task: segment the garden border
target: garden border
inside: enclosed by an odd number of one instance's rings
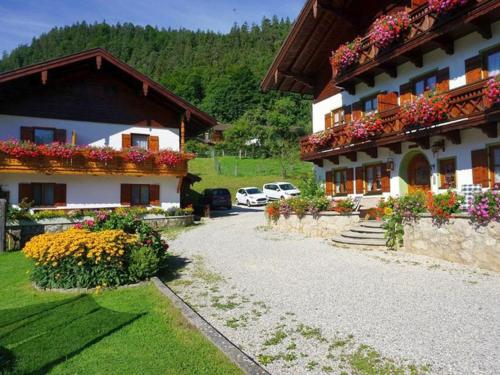
[[[96,287],[92,288],[45,288],[40,287],[33,282],[32,284],[33,288],[39,291],[45,292],[66,293],[79,293],[88,294],[92,293],[97,292],[98,289]],[[145,285],[151,280],[147,279],[133,284],[128,284],[111,287],[103,287],[100,289],[101,291],[106,290],[113,290],[126,289],[138,287]]]
[[[264,374],[269,375],[271,374],[262,367],[252,358],[240,349],[199,314],[192,308],[169,287],[162,282],[157,276],[150,279],[161,294],[167,297],[181,312],[184,317],[192,324],[210,341],[220,350],[233,362],[242,370],[247,374]]]

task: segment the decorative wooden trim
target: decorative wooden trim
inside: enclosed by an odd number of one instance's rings
[[[369,156],[374,159],[378,158],[378,148],[376,147],[371,147],[373,148],[364,149],[363,152],[364,152]]]
[[[42,70],[41,73],[41,81],[43,85],[46,85],[48,78],[48,71],[46,70]]]
[[[353,151],[353,152],[346,153],[344,156],[350,160],[350,161],[355,162],[357,161],[357,152]]]
[[[445,133],[444,134],[445,137],[453,144],[461,144],[461,131],[459,130],[455,130]]]
[[[498,136],[498,132],[497,123],[496,121],[494,122],[488,122],[479,126],[480,130],[489,138],[497,138]]]
[[[96,55],[96,66],[97,70],[100,70],[102,66],[102,56],[98,55],[97,57]]]

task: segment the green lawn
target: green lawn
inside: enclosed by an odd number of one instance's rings
[[[239,374],[242,372],[184,319],[178,310],[174,307],[150,284],[135,288],[116,290],[107,290],[100,294],[71,294],[40,292],[33,289],[29,281],[30,263],[20,252],[0,255],[0,355],[0,374],[8,367],[12,373],[94,374],[98,373],[129,374]]]
[[[217,172],[214,159],[210,158],[197,158],[189,162],[189,171],[200,176],[202,181],[194,184],[193,189],[200,194],[206,188],[210,188],[223,187],[228,188],[233,196],[238,188],[249,186],[256,186],[261,188],[264,183],[279,181],[287,181],[297,184],[301,176],[312,173],[312,164],[296,160],[289,168],[289,176],[282,177],[279,161],[275,159],[238,159],[237,157],[227,156],[216,158],[220,163],[220,174]]]

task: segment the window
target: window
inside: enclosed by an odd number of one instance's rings
[[[490,160],[491,165],[491,169],[493,176],[492,176],[494,185],[495,184],[500,184],[500,146],[491,149],[491,162]]]
[[[375,96],[364,100],[363,103],[363,110],[366,116],[367,115],[372,113],[376,113],[378,110],[378,100],[377,96]]]
[[[443,159],[438,161],[439,168],[440,182],[440,188],[445,189],[456,188],[456,162],[454,158],[449,159]]]
[[[32,188],[33,200],[34,206],[52,206],[55,204],[54,189],[54,184],[48,183],[32,183]]]
[[[55,133],[54,129],[36,128],[35,127],[33,134],[34,138],[34,142],[37,144],[49,144],[54,142],[55,140]]]
[[[414,93],[418,96],[423,94],[429,91],[432,91],[436,89],[437,79],[436,75],[437,74],[433,73],[431,74],[421,78],[414,81]]]
[[[339,109],[338,109],[332,112],[333,118],[333,124],[334,126],[338,126],[344,124],[345,121],[344,110],[343,108]]]
[[[500,74],[500,50],[497,49],[496,51],[492,52],[487,55],[486,60],[488,75],[490,77],[494,77]]]
[[[374,192],[382,192],[382,164],[377,165],[365,166],[366,191],[367,193]]]
[[[347,178],[347,171],[348,170],[344,169],[342,170],[338,170],[334,171],[335,194],[346,194],[347,192],[346,184]]]
[[[132,134],[131,137],[131,145],[132,147],[136,147],[147,150],[149,149],[149,137],[148,135],[138,134]]]
[[[145,206],[150,204],[150,186],[148,185],[132,185],[131,190],[131,205],[141,205]]]

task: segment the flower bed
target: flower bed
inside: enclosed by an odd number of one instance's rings
[[[333,68],[336,72],[341,72],[358,63],[361,55],[361,38],[357,38],[351,42],[344,44],[337,48],[337,50],[333,52],[332,56],[330,59],[331,64]]]
[[[391,15],[383,15],[375,20],[371,27],[371,31],[369,35],[370,42],[381,49],[387,48],[402,37],[410,28],[410,21],[408,11],[401,11]]]
[[[162,240],[158,232],[132,214],[122,214],[114,212],[110,214],[103,213],[95,216],[95,220],[88,220],[83,225],[58,233],[46,233],[33,237],[25,246],[23,250],[24,254],[35,261],[32,279],[40,288],[90,288],[98,286],[115,286],[133,283],[155,275],[167,258],[168,245]]]
[[[430,95],[423,95],[418,97],[414,102],[404,105],[401,109],[401,120],[404,127],[426,127],[445,120],[448,118],[448,114],[449,100],[447,95],[436,95],[432,94]]]
[[[459,7],[466,5],[469,1],[470,0],[428,0],[428,5],[430,10],[438,15],[440,15],[448,13]]]

